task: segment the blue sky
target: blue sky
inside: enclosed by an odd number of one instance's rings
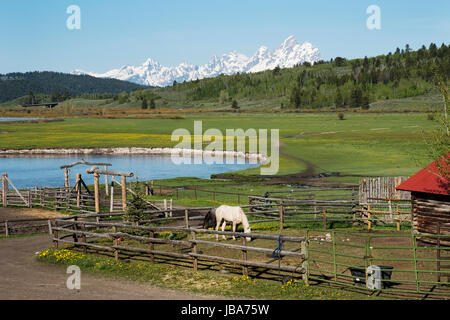
[[[309,41],[319,49],[324,59],[340,56],[351,58],[384,54],[408,43],[415,50],[423,44],[450,42],[450,0],[419,1],[389,0],[347,0],[343,1],[259,0],[222,1],[214,0],[167,0],[163,1],[141,0],[120,1],[116,0],[15,0],[2,2],[0,13],[0,73],[45,70],[69,72],[75,69],[102,72],[128,64],[138,65],[150,57],[165,65],[176,65],[184,61],[195,64],[205,64],[214,54],[219,55],[235,50],[251,57],[262,44],[273,50],[292,33],[299,42]],[[81,30],[70,30],[66,28],[67,7],[73,4],[81,8]],[[366,21],[369,16],[366,12],[367,6],[375,4],[381,8],[381,30],[367,30]]]

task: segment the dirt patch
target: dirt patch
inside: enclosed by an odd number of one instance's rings
[[[45,210],[41,209],[31,208],[8,208],[0,207],[0,221],[10,220],[23,219],[49,218],[55,218],[65,216],[58,212]]]
[[[0,299],[37,299],[41,300],[54,299],[80,299],[84,300],[101,299],[115,300],[119,299],[172,300],[187,299],[191,300],[204,299],[227,299],[221,297],[209,295],[201,295],[150,286],[142,283],[120,279],[113,279],[81,271],[81,290],[69,290],[66,286],[67,277],[66,268],[59,266],[49,265],[38,261],[35,254],[38,251],[50,247],[51,243],[49,236],[35,236],[30,237],[0,240],[0,255],[2,259],[0,266],[0,273],[2,277],[0,284]]]
[[[7,235],[5,234],[13,235],[24,234],[47,233],[49,230],[48,223],[48,219],[52,219],[64,216],[64,215],[58,212],[32,208],[6,208],[0,207],[0,235]],[[7,227],[5,221],[8,221]]]

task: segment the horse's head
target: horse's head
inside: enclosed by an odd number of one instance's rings
[[[216,227],[216,222],[215,209],[210,209],[206,215],[204,219],[203,225],[202,227],[203,229],[207,229],[211,227]]]

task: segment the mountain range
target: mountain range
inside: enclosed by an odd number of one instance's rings
[[[137,84],[162,87],[172,85],[174,81],[181,82],[213,77],[217,76],[221,74],[230,75],[238,73],[252,73],[267,70],[271,70],[277,67],[284,68],[289,68],[305,62],[313,63],[321,60],[319,49],[308,42],[300,44],[292,34],[276,49],[272,51],[262,45],[252,57],[233,51],[227,54],[220,56],[213,56],[208,63],[200,66],[189,64],[184,62],[175,67],[162,65],[153,59],[149,59],[139,66],[133,66],[129,65],[103,73],[88,72],[81,70],[75,70],[71,74],[82,75],[88,75],[100,78],[110,78],[132,82]]]

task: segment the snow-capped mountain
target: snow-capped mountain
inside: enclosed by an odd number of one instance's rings
[[[288,68],[306,61],[312,63],[316,62],[320,60],[320,54],[318,49],[308,42],[301,44],[292,35],[281,43],[280,47],[272,51],[263,46],[259,48],[255,54],[250,58],[245,55],[234,51],[221,57],[213,56],[207,64],[199,66],[186,63],[182,63],[175,67],[171,67],[163,66],[153,59],[149,59],[139,66],[125,66],[119,69],[114,69],[102,74],[91,72],[87,72],[80,70],[75,70],[72,74],[87,74],[95,77],[106,78],[111,78],[133,82],[139,84],[162,87],[172,85],[173,81],[181,82],[218,76],[221,74],[230,75],[238,73],[257,72],[274,69],[278,66],[281,68]]]

